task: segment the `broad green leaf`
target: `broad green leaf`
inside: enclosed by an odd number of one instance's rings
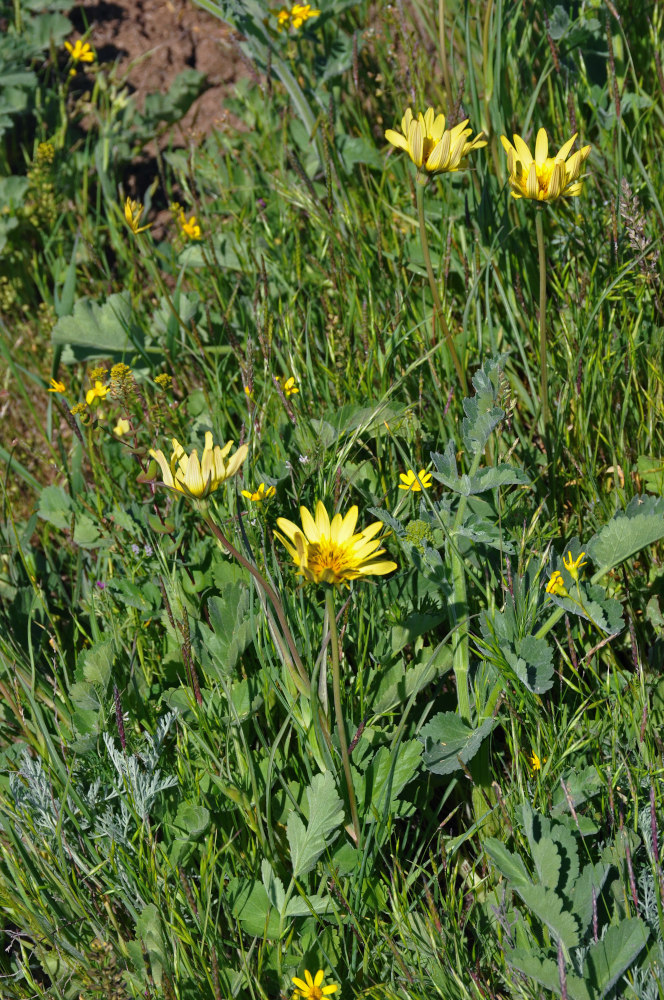
[[[514,884],[514,889],[533,913],[547,926],[556,940],[560,940],[567,949],[571,948],[579,944],[579,930],[578,921],[575,915],[565,910],[563,900],[552,890],[540,884],[520,885]]]
[[[198,838],[207,831],[210,821],[210,814],[208,809],[204,806],[189,802],[181,802],[178,807],[176,815],[173,821],[174,826],[185,832],[189,838]]]
[[[271,904],[265,887],[261,882],[244,878],[232,878],[229,883],[227,889],[233,915],[239,920],[243,928],[248,934],[259,937],[277,938],[279,933],[279,913]]]
[[[291,853],[291,860],[294,878],[297,878],[311,871],[328,844],[336,838],[338,829],[344,818],[343,804],[336,790],[332,774],[328,772],[316,775],[306,790],[308,806],[308,819],[306,827],[296,811],[291,812],[287,824],[287,835]]]
[[[90,516],[86,514],[77,514],[74,530],[73,540],[75,544],[83,548],[93,548],[98,546],[102,543],[97,526]]]
[[[506,660],[517,676],[527,689],[538,694],[544,693],[552,687],[554,671],[553,658],[553,652],[546,639],[530,635],[516,641],[512,648],[506,648],[502,650]]]
[[[619,513],[588,542],[586,551],[597,567],[593,581],[598,579],[610,570],[642,549],[664,537],[664,498],[645,495],[633,499],[628,505],[624,513]]]
[[[389,790],[389,803],[386,809],[389,815],[400,793],[418,769],[423,746],[417,739],[402,744],[398,747],[396,762],[393,762],[393,756],[387,747],[381,747],[369,765],[365,773],[365,799],[363,807],[363,814],[366,819],[382,821],[386,808],[386,798]]]
[[[500,375],[502,367],[500,358],[492,358],[487,361],[481,369],[477,371],[472,380],[475,391],[474,397],[464,399],[463,406],[465,415],[462,425],[464,443],[470,455],[475,455],[483,450],[493,430],[504,417],[504,410],[497,404],[500,387]]]
[[[255,626],[251,623],[250,610],[251,601],[249,588],[241,581],[226,587],[222,596],[211,596],[208,601],[209,616],[213,631],[211,635],[206,628],[206,644],[208,655],[205,659],[223,675],[227,675],[234,669],[238,659],[253,639]]]
[[[621,921],[618,926],[610,926],[601,940],[592,944],[588,950],[583,968],[584,979],[592,984],[599,998],[604,997],[612,988],[621,976],[632,964],[647,942],[648,932],[645,924],[638,918],[629,918]]]
[[[419,737],[424,743],[423,761],[426,767],[435,774],[445,775],[461,769],[461,761],[465,764],[475,756],[484,740],[491,732],[496,724],[496,720],[492,718],[485,719],[478,729],[472,729],[455,713],[447,712],[436,715],[421,731]]]
[[[54,327],[52,333],[52,343],[66,345],[73,349],[67,356],[63,352],[63,360],[68,363],[101,355],[122,355],[135,350],[135,344],[142,342],[142,332],[133,320],[130,292],[115,293],[100,305],[86,297],[79,299],[74,305],[72,315],[60,317]]]
[[[552,959],[540,956],[531,951],[520,948],[514,949],[505,949],[505,956],[509,964],[524,974],[542,985],[556,995],[560,995],[560,977],[557,962]],[[584,981],[567,970],[566,978],[568,995],[571,1000],[594,1000]]]
[[[167,90],[148,93],[145,98],[143,115],[144,123],[150,127],[162,122],[172,124],[180,120],[186,113],[192,104],[200,94],[205,85],[206,77],[204,73],[192,68],[188,68],[179,73],[171,82]]]
[[[51,485],[41,491],[38,510],[39,517],[61,530],[70,530],[73,519],[73,506],[71,498],[61,486]]]
[[[158,985],[161,984],[164,967],[167,963],[158,907],[152,903],[144,908],[138,919],[136,926],[136,936],[149,956],[153,976]]]
[[[105,689],[111,677],[115,654],[115,648],[113,640],[109,638],[104,638],[93,643],[91,647],[81,653],[80,659],[82,663],[83,676],[88,683],[98,685]]]
[[[262,881],[271,904],[280,914],[284,906],[285,898],[285,892],[283,882],[275,874],[268,860],[263,858],[261,866]]]
[[[637,472],[646,489],[661,496],[664,492],[664,459],[642,455],[637,458]]]
[[[333,900],[328,896],[321,896],[317,894],[312,894],[305,898],[299,897],[292,897],[289,901],[286,908],[286,917],[307,917],[311,915],[312,911],[318,914],[328,913],[333,907]]]
[[[510,886],[515,889],[530,885],[531,881],[530,877],[521,858],[507,849],[501,841],[490,837],[485,840],[484,845],[486,852],[503,876],[508,879]]]
[[[593,889],[595,896],[595,900],[599,899],[602,888],[610,870],[610,864],[598,863],[594,865],[589,863],[585,867],[574,883],[573,890],[569,894],[573,912],[579,917],[581,930],[585,931],[590,926],[593,912]]]

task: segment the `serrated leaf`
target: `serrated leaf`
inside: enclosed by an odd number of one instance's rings
[[[501,365],[501,359],[494,358],[487,361],[483,367],[476,373],[472,380],[475,391],[474,397],[464,399],[463,406],[465,415],[462,425],[464,443],[470,455],[475,455],[483,450],[493,430],[504,417],[504,411],[497,403]]]
[[[419,737],[424,743],[423,763],[432,773],[444,775],[461,769],[461,761],[465,764],[472,759],[479,750],[482,743],[496,725],[496,720],[492,718],[485,719],[477,729],[471,729],[456,713],[449,712],[436,715],[421,731]]]
[[[312,894],[305,898],[299,897],[292,897],[289,901],[286,908],[286,917],[307,917],[311,915],[312,911],[318,914],[324,914],[330,912],[333,906],[332,899],[328,896],[321,896],[317,894]]]
[[[521,948],[509,949],[505,948],[505,957],[509,964],[540,984],[556,995],[560,995],[560,977],[557,962],[552,959],[541,956]],[[570,1000],[592,1000],[590,992],[582,979],[572,974],[568,970],[566,975],[567,991]]]
[[[648,932],[645,924],[638,918],[626,918],[617,926],[610,926],[602,939],[589,947],[583,967],[584,979],[593,985],[600,1000],[609,992],[621,976],[632,964],[647,942]]]
[[[152,903],[144,908],[139,917],[136,924],[136,936],[149,956],[152,974],[157,984],[161,985],[163,970],[166,963],[166,957],[158,907]]]
[[[553,662],[553,652],[545,638],[539,639],[531,635],[516,640],[512,647],[501,647],[506,661],[519,679],[527,689],[535,693],[540,694],[549,690],[553,684],[554,667]]]
[[[610,870],[610,864],[598,863],[594,865],[589,863],[585,867],[574,883],[573,891],[569,895],[573,912],[579,917],[581,930],[585,931],[590,925],[593,913],[593,889],[595,896],[595,900],[599,899],[602,888]]]
[[[520,886],[527,886],[531,884],[531,879],[521,858],[507,849],[502,842],[488,836],[484,843],[484,848],[494,864],[515,890]]]
[[[635,497],[629,504],[624,513],[619,513],[590,540],[587,546],[587,552],[598,568],[593,579],[598,578],[642,549],[664,537],[664,498],[647,496]]]
[[[382,821],[384,814],[390,812],[400,793],[418,769],[423,748],[419,740],[413,740],[401,744],[398,749],[396,760],[393,767],[393,756],[387,747],[381,747],[369,765],[365,773],[365,799],[363,813],[366,819]],[[389,790],[389,803],[386,810],[386,798]]]
[[[210,820],[210,814],[208,809],[204,806],[188,802],[181,802],[178,807],[176,815],[173,823],[175,827],[185,832],[188,838],[193,839],[197,838],[203,835],[209,826]]]
[[[262,881],[271,904],[272,904],[281,915],[284,906],[285,898],[285,892],[283,882],[275,874],[268,860],[263,858],[261,866]]]
[[[264,885],[259,881],[235,878],[230,880],[228,887],[229,898],[233,915],[240,921],[244,930],[250,935],[271,938],[277,938],[279,931],[279,913],[271,904]]]
[[[113,641],[109,638],[94,642],[92,646],[81,654],[83,676],[87,682],[101,687],[105,689],[111,677],[115,654],[115,647]]]
[[[208,601],[209,616],[213,631],[212,635],[206,630],[208,637],[206,644],[208,655],[207,659],[223,674],[228,674],[234,669],[237,661],[254,637],[254,627],[251,620],[250,611],[251,602],[249,589],[242,581],[226,586],[223,596],[211,596]]]
[[[570,949],[579,943],[579,929],[577,917],[564,909],[564,901],[553,891],[540,884],[532,884],[528,886],[522,885],[514,886],[515,890],[531,910],[549,929],[556,940],[560,940],[566,948]]]
[[[82,360],[101,354],[105,356],[123,354],[134,350],[135,343],[142,340],[140,328],[133,322],[131,300],[129,291],[111,295],[103,303],[99,304],[86,297],[80,299],[74,304],[73,315],[60,317],[54,327],[51,335],[53,344],[67,345],[75,349],[70,360]]]
[[[74,543],[82,548],[91,548],[96,547],[101,543],[98,527],[88,514],[78,514],[75,523],[73,539]]]
[[[71,498],[61,486],[51,485],[41,491],[38,510],[38,516],[49,523],[62,530],[67,530],[71,527],[73,506]]]
[[[297,878],[313,869],[318,859],[325,849],[338,835],[338,828],[343,821],[344,815],[343,804],[336,790],[332,775],[329,771],[324,774],[316,775],[306,791],[309,818],[306,827],[299,816],[295,811],[291,812],[287,824],[287,835],[290,848],[293,876]]]

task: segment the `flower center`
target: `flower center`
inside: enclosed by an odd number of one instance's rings
[[[308,567],[317,576],[328,582],[333,578],[341,577],[347,567],[344,550],[330,543],[328,539],[323,538],[317,543],[310,543],[308,549]],[[317,1000],[323,995],[318,993],[310,995]]]
[[[537,165],[538,190],[546,196],[548,193],[549,186],[555,163],[555,159],[548,157],[542,165]]]

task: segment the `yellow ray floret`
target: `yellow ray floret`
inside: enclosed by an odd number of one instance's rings
[[[385,552],[376,536],[382,528],[381,522],[376,522],[359,532],[355,532],[358,516],[358,507],[353,505],[344,517],[338,513],[330,520],[324,504],[319,500],[314,517],[305,506],[300,508],[302,527],[284,518],[277,518],[277,525],[281,532],[274,532],[290,554],[300,574],[310,583],[348,584],[350,580],[369,575],[384,575],[396,569],[396,563],[380,558]]]
[[[443,114],[435,115],[433,107],[429,107],[423,115],[420,111],[414,118],[411,108],[407,108],[401,122],[401,133],[391,129],[386,130],[385,137],[391,144],[406,151],[419,170],[432,174],[444,172],[454,172],[466,166],[465,157],[473,150],[487,145],[482,132],[469,141],[472,130],[468,127],[468,118],[450,129],[446,130],[446,120]]]
[[[304,971],[305,980],[293,976],[292,981],[296,988],[293,995],[293,1000],[300,997],[300,1000],[319,1000],[336,992],[339,988],[337,984],[330,984],[323,987],[324,974],[323,970],[318,970],[314,978],[308,970]]]
[[[508,158],[509,182],[512,195],[516,198],[526,198],[534,200],[552,202],[561,197],[574,197],[581,193],[583,181],[580,177],[580,171],[590,152],[591,146],[587,145],[569,156],[577,136],[577,132],[563,145],[554,157],[549,157],[548,138],[545,128],[540,128],[536,141],[534,159],[524,141],[519,135],[513,134],[513,144],[505,136],[501,136],[501,141]]]
[[[163,482],[166,487],[198,499],[204,498],[217,489],[220,484],[237,473],[248,453],[247,445],[240,446],[236,452],[229,456],[234,441],[228,441],[223,449],[213,443],[211,431],[205,434],[205,445],[200,461],[196,448],[188,456],[176,438],[172,438],[172,455],[169,463],[161,450],[150,450],[150,455],[160,466]]]

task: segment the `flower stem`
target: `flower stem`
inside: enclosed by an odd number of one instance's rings
[[[345,776],[356,843],[359,848],[361,844],[361,835],[355,795],[351,773],[347,742],[341,704],[340,681],[340,663],[339,644],[334,603],[333,587],[326,587],[326,608],[329,622],[332,663],[333,694],[341,754]]]
[[[541,384],[541,408],[542,430],[546,431],[549,419],[548,398],[548,376],[546,326],[546,252],[543,229],[542,212],[539,208],[536,213],[536,229],[538,246],[539,266],[539,324],[540,346]]]
[[[431,262],[427,237],[424,210],[424,186],[417,182],[417,200],[420,240],[429,282],[434,302],[434,323],[437,316],[450,353],[463,394],[467,395],[468,390],[467,383],[445,316]]]

